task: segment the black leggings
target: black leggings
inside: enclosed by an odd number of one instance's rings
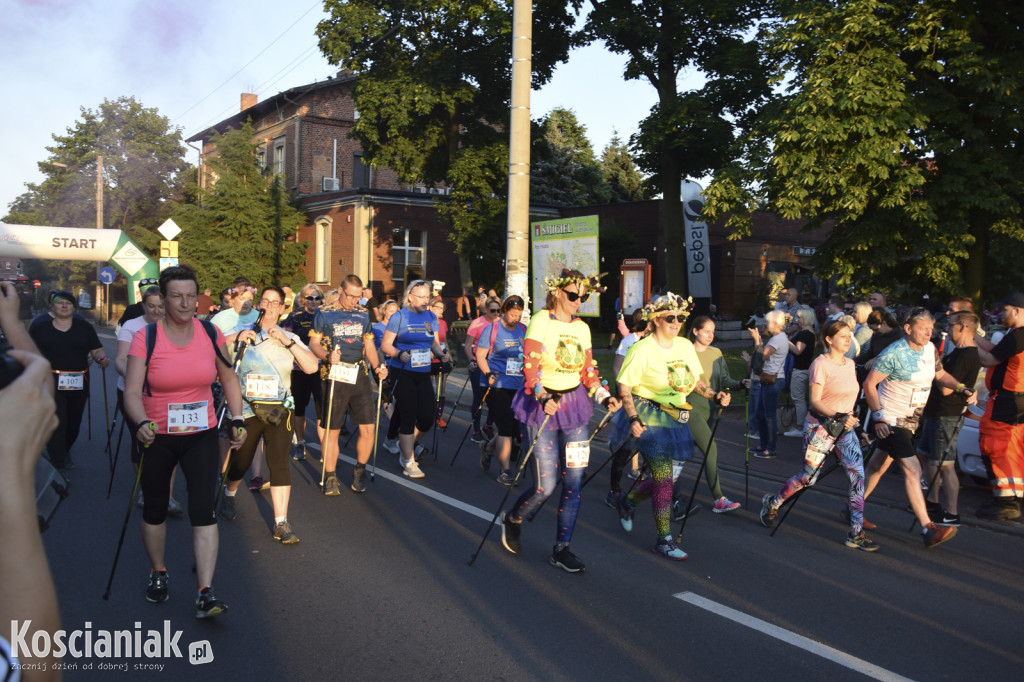
[[[147,448],[143,449],[140,463],[141,475],[141,485],[144,496],[143,520],[150,525],[161,525],[166,519],[170,493],[170,479],[175,468],[179,463],[187,481],[189,518],[192,526],[206,526],[215,524],[214,503],[219,481],[219,449],[216,429],[208,429],[200,432],[179,435],[157,434],[153,443]]]
[[[422,433],[429,431],[434,420],[435,406],[435,397],[430,373],[401,370],[395,386],[395,412],[393,418],[397,417],[399,424],[399,433],[408,435],[414,433],[414,429],[418,429]]]
[[[82,419],[87,403],[89,387],[89,381],[85,380],[85,389],[78,391],[56,391],[57,379],[55,374],[54,379],[56,414],[59,421],[57,427],[51,436],[46,446],[53,466],[58,469],[64,469],[66,464],[66,457],[79,436]]]
[[[265,454],[270,473],[271,486],[290,486],[290,473],[288,461],[288,454],[292,436],[292,430],[288,419],[278,425],[267,425],[254,416],[245,420],[246,440],[239,450],[231,453],[227,480],[232,482],[241,480],[251,465],[261,436],[264,440]]]

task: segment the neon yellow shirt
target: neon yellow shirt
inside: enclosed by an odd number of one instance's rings
[[[618,383],[632,387],[634,394],[662,404],[679,407],[685,403],[685,398],[696,386],[702,371],[700,361],[691,342],[683,337],[675,337],[671,349],[661,348],[653,334],[632,345],[618,374]]]

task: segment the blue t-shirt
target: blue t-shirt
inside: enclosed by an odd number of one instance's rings
[[[331,349],[340,348],[340,362],[354,364],[363,360],[365,336],[372,334],[368,310],[360,306],[347,310],[336,304],[320,307],[315,316],[312,331],[329,340]]]
[[[404,364],[397,358],[390,358],[388,362],[389,366],[417,372],[429,372],[431,361],[431,347],[439,327],[436,315],[428,310],[421,313],[415,313],[406,308],[392,315],[385,330],[395,333],[394,347],[401,352],[409,350],[413,355],[409,362]]]
[[[372,331],[374,339],[374,343],[379,357],[381,357],[381,346],[386,326],[383,322],[377,322],[372,325]]]
[[[487,357],[487,364],[490,370],[497,374],[495,387],[519,390],[523,385],[524,381],[522,373],[523,359],[523,346],[526,328],[518,322],[513,330],[509,330],[500,319],[481,330],[477,346],[490,351]],[[488,380],[486,375],[481,374],[481,385],[488,386]],[[490,347],[492,332],[494,332],[494,348]]]

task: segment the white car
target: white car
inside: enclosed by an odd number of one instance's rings
[[[990,482],[984,458],[980,451],[979,442],[979,429],[981,417],[984,413],[988,397],[988,391],[985,385],[985,368],[982,368],[975,386],[978,397],[977,405],[969,406],[957,443],[957,463],[960,471],[964,474],[970,476],[978,483],[987,486]]]

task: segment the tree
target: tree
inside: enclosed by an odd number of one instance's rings
[[[813,262],[822,273],[835,276],[840,284],[892,288],[901,285],[914,292],[957,293],[991,300],[1024,283],[1016,256],[1024,251],[1022,129],[1024,55],[1020,50],[1024,17],[1018,3],[1005,0],[950,2],[943,0],[858,0],[840,3],[800,2],[767,35],[778,78],[791,78],[786,96],[765,115],[747,142],[753,153],[748,163],[723,169],[709,189],[706,211],[715,217],[735,212],[728,223],[743,234],[749,209],[760,202],[788,218],[835,219],[836,226]]]
[[[591,0],[592,10],[587,17],[586,36],[604,41],[610,50],[628,57],[624,75],[627,79],[646,79],[658,92],[658,101],[632,140],[638,166],[651,176],[649,182],[660,190],[663,201],[661,225],[668,254],[684,253],[680,185],[683,177],[699,178],[727,162],[733,153],[735,130],[744,130],[754,112],[766,101],[770,92],[759,58],[758,42],[746,35],[769,6],[763,0],[671,0],[655,3],[626,0]],[[685,260],[677,256],[666,259],[666,286],[675,292],[686,291]],[[677,84],[680,73],[689,66],[701,70],[708,80],[701,89],[680,93]]]
[[[471,195],[460,189],[459,182],[475,176],[497,180],[493,164],[503,144],[506,176],[510,89],[511,0],[325,0],[328,16],[317,28],[320,48],[330,63],[350,70],[358,76],[353,95],[360,116],[351,132],[363,148],[365,159],[374,167],[388,166],[405,182],[446,183],[454,188],[448,214],[455,222],[449,236],[461,258],[463,284],[469,284],[468,259],[480,233],[495,229],[494,239],[501,240],[504,229],[494,219],[493,199],[507,180]],[[556,64],[565,60],[573,40],[571,31],[580,1],[539,0],[534,3],[533,86],[547,83]]]
[[[650,191],[630,154],[627,146],[619,137],[617,133],[613,131],[613,137],[603,150],[601,164],[604,180],[608,185],[611,195],[611,201],[617,203],[621,202],[642,201],[650,198]]]
[[[46,148],[50,156],[38,164],[45,180],[27,185],[28,191],[13,201],[3,221],[18,224],[88,227],[96,226],[96,183],[97,155],[103,156],[104,227],[123,230],[144,250],[155,254],[160,238],[155,230],[171,213],[181,193],[184,177],[195,170],[185,162],[180,129],[171,127],[169,120],[154,109],[144,107],[132,97],[122,97],[115,100],[104,100],[97,110],[81,108],[81,118],[62,135],[53,134],[54,144]],[[82,284],[95,280],[95,265],[69,261],[48,261],[42,276],[66,287],[72,280]]]
[[[296,289],[307,281],[299,270],[308,243],[296,241],[297,229],[306,223],[306,215],[292,204],[279,176],[266,177],[258,163],[251,124],[247,123],[240,129],[231,129],[210,140],[217,152],[209,158],[208,166],[216,182],[202,194],[201,204],[182,204],[174,218],[182,229],[179,249],[181,260],[195,266],[202,286],[217,290],[227,287],[240,274],[255,283],[289,285]]]
[[[602,169],[595,159],[591,144],[586,135],[586,127],[580,124],[573,111],[563,108],[555,108],[534,127],[534,132],[540,134],[534,139],[531,157],[531,201],[566,206],[574,206],[607,203],[612,199],[611,189],[604,180]]]

